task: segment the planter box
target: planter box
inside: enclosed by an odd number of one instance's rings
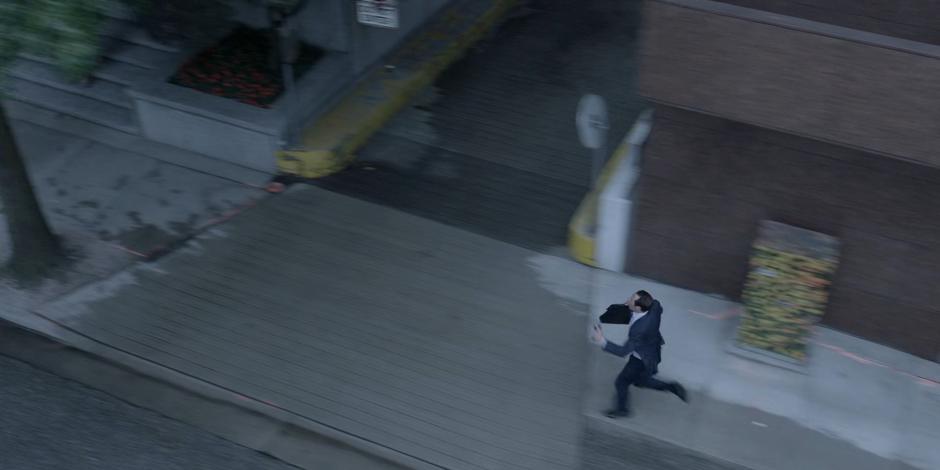
[[[134,100],[142,132],[146,138],[207,155],[254,169],[273,172],[275,168],[273,156],[279,147],[284,127],[283,121],[271,110],[254,109],[250,106],[170,84],[155,84],[142,89],[131,90],[130,95]]]
[[[820,320],[826,309],[830,286],[838,264],[839,240],[833,237],[771,221],[763,221],[760,227],[758,238],[755,243],[743,297],[745,311],[738,329],[737,340],[739,346],[776,356],[783,360],[801,363],[807,358],[807,346],[812,327]]]
[[[284,95],[268,110],[165,82],[166,78],[175,73],[175,68],[164,71],[154,81],[137,85],[129,93],[134,102],[142,132],[146,138],[182,148],[247,167],[272,173],[276,171],[275,154],[288,137],[289,127],[305,122],[319,114],[343,87],[353,80],[352,66],[346,54],[329,52],[295,85],[295,89],[288,95]]]

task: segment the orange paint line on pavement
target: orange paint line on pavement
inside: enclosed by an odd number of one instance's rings
[[[832,351],[841,356],[852,360],[860,364],[888,369],[894,372],[916,380],[919,384],[932,387],[936,387],[940,386],[940,381],[918,375],[895,368],[877,361],[852,352],[840,347],[832,345],[815,340],[811,340],[814,344]],[[726,320],[741,314],[741,309],[738,308],[715,314],[697,311],[689,309],[687,312],[716,321]]]
[[[729,319],[739,315],[740,313],[739,309],[734,309],[723,312],[716,314],[712,314],[689,309],[689,312],[693,314],[705,317],[709,319],[719,321]]]
[[[813,343],[825,348],[833,351],[840,355],[841,355],[862,364],[877,366],[883,368],[893,369],[889,366],[884,364],[848,351],[843,348],[814,340],[812,340]]]
[[[879,362],[851,352],[839,347],[818,341],[812,340],[813,343],[825,348],[831,350],[844,357],[846,357],[864,365],[876,366],[888,369],[894,372],[916,380],[919,384],[933,387],[940,386],[940,381],[935,380],[901,370]]]

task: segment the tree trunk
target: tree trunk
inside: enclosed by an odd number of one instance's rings
[[[44,275],[55,263],[61,259],[62,251],[58,240],[51,231],[36,198],[24,163],[20,154],[3,106],[0,103],[0,200],[2,200],[13,250],[9,266],[14,275],[21,279],[35,279]]]

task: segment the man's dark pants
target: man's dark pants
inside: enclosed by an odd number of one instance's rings
[[[617,411],[627,411],[628,407],[629,391],[628,390],[631,385],[641,388],[647,388],[662,391],[673,391],[673,385],[659,380],[653,377],[656,371],[649,371],[642,361],[631,355],[629,360],[615,381],[615,387],[617,392],[616,407]]]

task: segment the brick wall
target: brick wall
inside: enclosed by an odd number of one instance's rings
[[[935,169],[674,108],[660,107],[644,154],[643,175],[639,183],[636,226],[628,271],[683,287],[735,297],[740,295],[750,249],[760,219],[769,219],[833,235],[843,242],[842,261],[824,322],[835,328],[937,361],[940,354],[940,169]]]
[[[936,0],[719,0],[726,3],[792,16],[904,39],[940,45],[940,24],[937,20],[940,16],[940,1]]]
[[[649,1],[645,10],[638,89],[641,95],[657,102],[838,144],[940,167],[940,79],[940,46],[924,46],[915,50],[893,49],[889,43],[874,45],[840,30],[845,37],[836,38],[784,24],[769,24],[757,18],[738,17],[661,1]]]

